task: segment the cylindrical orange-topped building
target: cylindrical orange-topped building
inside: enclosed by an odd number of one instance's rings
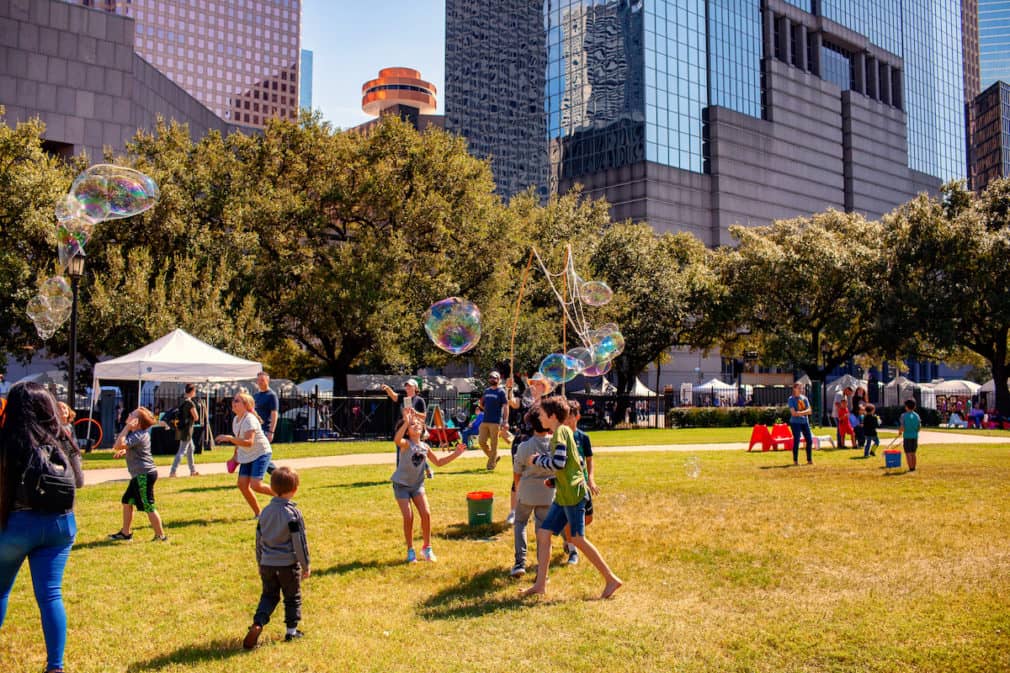
[[[362,109],[365,113],[377,116],[387,109],[400,105],[416,109],[421,114],[427,115],[433,113],[437,107],[436,88],[432,83],[422,80],[419,71],[402,66],[380,69],[378,78],[368,81],[362,85]]]

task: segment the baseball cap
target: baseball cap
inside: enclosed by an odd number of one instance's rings
[[[500,380],[501,378],[499,372],[495,371],[491,371],[488,375],[488,379],[491,380]]]

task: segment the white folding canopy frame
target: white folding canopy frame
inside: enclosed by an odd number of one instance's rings
[[[93,391],[100,391],[99,383],[100,379],[137,380],[139,401],[142,384],[144,380],[201,383],[254,379],[262,369],[261,363],[236,357],[211,346],[180,329],[176,330],[143,347],[126,355],[96,364],[94,368]],[[92,395],[89,405],[89,418],[93,411],[96,395]]]

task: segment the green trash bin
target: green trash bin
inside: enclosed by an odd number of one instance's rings
[[[293,423],[292,419],[286,418],[278,418],[277,432],[275,434],[274,443],[291,443],[294,439],[293,435],[294,433]]]
[[[493,502],[493,492],[478,491],[467,493],[469,524],[471,526],[476,526],[489,524],[492,522]]]

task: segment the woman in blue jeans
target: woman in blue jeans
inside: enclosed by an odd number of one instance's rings
[[[21,383],[12,387],[8,396],[3,426],[0,432],[0,630],[3,625],[10,593],[17,575],[27,557],[29,564],[35,596],[40,612],[47,653],[47,672],[62,672],[67,622],[62,597],[62,577],[76,534],[76,525],[73,510],[55,513],[35,511],[18,497],[17,485],[34,447],[48,445],[65,452],[73,470],[77,487],[84,485],[79,450],[63,430],[55,399],[38,383]]]
[[[805,388],[801,382],[795,382],[792,389],[793,393],[787,402],[791,414],[790,425],[793,436],[793,464],[798,465],[798,455],[801,438],[806,440],[806,456],[808,465],[812,464],[812,446],[813,442],[809,419],[812,409],[808,399],[803,393]]]

